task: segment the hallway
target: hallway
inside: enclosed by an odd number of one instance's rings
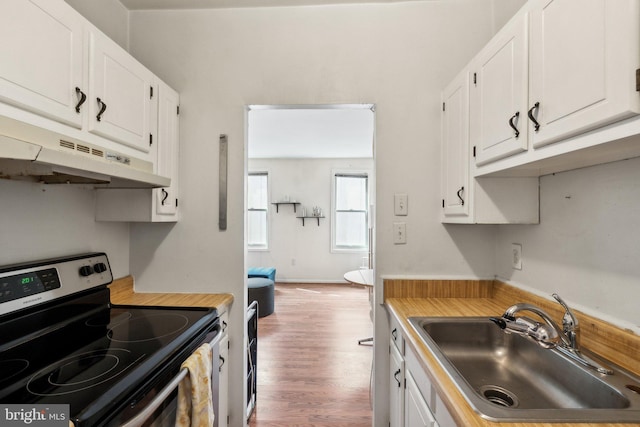
[[[258,320],[257,404],[249,423],[250,427],[294,426],[335,427],[370,427],[372,422],[369,388],[372,359],[372,346],[358,345],[357,340],[372,335],[372,324],[369,318],[369,307],[368,294],[366,288],[345,284],[276,284],[275,313]]]

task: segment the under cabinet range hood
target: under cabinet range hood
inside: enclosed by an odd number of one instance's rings
[[[42,140],[30,142],[0,134],[0,179],[26,180],[50,184],[86,184],[101,188],[149,188],[166,187],[170,185],[170,178],[153,174],[153,165],[149,162],[131,157],[87,143],[77,141],[48,132]]]

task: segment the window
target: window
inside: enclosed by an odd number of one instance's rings
[[[248,208],[247,223],[248,230],[247,235],[249,249],[268,249],[268,232],[267,228],[268,220],[268,176],[267,172],[251,172],[248,176],[248,199],[247,204]]]
[[[368,249],[368,174],[348,174],[336,173],[334,180],[334,209],[333,248],[337,250],[352,250],[359,251]]]

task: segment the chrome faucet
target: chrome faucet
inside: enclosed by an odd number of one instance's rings
[[[579,321],[572,311],[559,295],[554,292],[553,297],[565,310],[562,321],[562,328],[544,311],[538,307],[525,303],[519,303],[508,307],[502,317],[489,318],[507,333],[514,333],[533,340],[542,347],[548,349],[555,349],[565,355],[572,360],[603,374],[613,374],[612,370],[598,363],[581,353],[579,346]],[[516,317],[516,314],[527,310],[543,319],[544,324],[525,316]]]

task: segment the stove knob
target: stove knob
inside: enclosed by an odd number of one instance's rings
[[[101,273],[106,271],[107,269],[107,265],[106,267],[105,263],[96,263],[93,268],[96,273]]]
[[[91,266],[82,266],[79,271],[80,275],[85,277],[91,275],[93,272],[93,270]]]

